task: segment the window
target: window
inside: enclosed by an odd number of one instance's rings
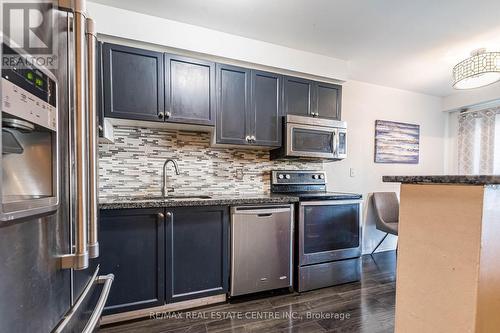
[[[458,165],[460,174],[500,174],[500,107],[470,112],[464,112],[459,115],[458,144]]]

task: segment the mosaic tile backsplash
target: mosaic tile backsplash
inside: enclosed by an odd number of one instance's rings
[[[324,168],[321,162],[275,161],[269,161],[269,151],[242,149],[210,147],[211,134],[207,133],[132,127],[115,127],[115,144],[101,144],[99,148],[100,190],[100,197],[105,198],[121,196],[161,196],[163,162],[168,158],[174,159],[178,162],[180,175],[175,175],[172,163],[167,166],[167,186],[175,188],[175,195],[258,195],[268,194],[270,190],[270,171],[274,169],[303,169],[320,170]]]

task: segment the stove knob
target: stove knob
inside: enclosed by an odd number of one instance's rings
[[[283,174],[279,174],[278,177],[279,179],[283,179],[284,178]]]
[[[324,175],[322,174],[320,174],[319,177],[320,179],[324,179]]]
[[[290,179],[290,175],[288,174],[286,174],[285,177],[286,179]]]
[[[318,180],[318,174],[317,176],[316,174],[311,177],[316,180],[317,178]]]

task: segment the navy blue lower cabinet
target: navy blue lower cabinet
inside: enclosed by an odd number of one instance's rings
[[[104,315],[147,308],[165,304],[165,233],[164,229],[165,223],[164,208],[154,208],[152,209],[136,209],[102,210],[100,216],[99,231],[100,255],[98,259],[101,272],[112,273],[116,276],[104,311]]]
[[[186,207],[186,208],[166,209],[166,295],[167,303],[175,302],[228,293],[229,268],[229,207]]]

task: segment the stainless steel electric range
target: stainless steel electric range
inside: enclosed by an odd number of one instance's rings
[[[325,171],[306,171],[276,170],[272,171],[271,192],[275,195],[293,195],[300,198],[296,208],[295,239],[295,261],[294,265],[295,289],[299,292],[316,289],[360,280],[361,250],[361,237],[362,195],[350,193],[328,192]]]

